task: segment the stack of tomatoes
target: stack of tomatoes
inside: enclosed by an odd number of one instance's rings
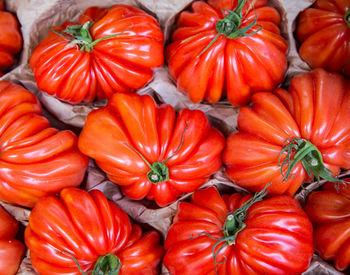
[[[280,31],[281,15],[267,0],[209,0],[195,1],[177,16],[176,23],[166,45],[162,29],[155,17],[136,7],[118,4],[107,8],[91,7],[84,11],[76,22],[67,21],[50,29],[46,37],[35,47],[28,62],[39,90],[66,103],[79,106],[105,99],[107,105],[89,113],[83,128],[75,131],[54,129],[43,113],[39,99],[20,85],[4,80],[0,80],[0,201],[32,209],[28,225],[17,233],[18,223],[0,207],[0,274],[16,274],[26,248],[15,236],[25,243],[32,266],[38,274],[161,274],[165,269],[171,274],[301,274],[307,270],[315,253],[326,261],[333,261],[337,270],[347,272],[350,264],[350,179],[341,177],[350,167],[350,82],[350,2],[345,0],[318,0],[297,18],[296,37],[300,56],[310,67],[309,71],[295,76],[286,89],[282,88],[288,65],[288,44]],[[151,96],[136,93],[154,80],[156,68],[163,66],[178,90],[188,96],[193,103],[215,104],[226,99],[232,108],[239,108],[237,127],[227,137],[213,126],[204,112],[196,109],[175,109],[170,103],[161,103]],[[85,190],[88,162],[97,165],[109,180],[130,200],[141,200],[154,208],[177,207],[171,226],[163,236],[148,225],[138,224],[99,190]],[[23,44],[15,17],[9,13],[0,10],[0,25],[7,26],[0,43],[0,67],[8,72]],[[225,191],[222,184],[213,185],[212,177],[220,170],[224,171],[231,188]],[[311,191],[304,206],[294,196],[304,188]],[[233,192],[235,185],[243,188],[250,194]],[[328,181],[320,190],[312,191],[322,180]],[[191,198],[183,196],[192,192]]]

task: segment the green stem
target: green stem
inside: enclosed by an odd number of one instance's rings
[[[303,166],[310,178],[316,178],[318,182],[321,178],[326,180],[337,184],[336,187],[338,188],[340,183],[346,184],[347,182],[337,178],[334,173],[325,167],[323,160],[322,155],[318,148],[309,141],[299,138],[289,138],[284,142],[283,149],[279,155],[278,164],[280,167],[281,173],[285,181],[289,180],[292,174],[292,172],[296,164],[301,161]],[[281,158],[284,153],[287,153],[286,157],[282,163],[280,162]],[[287,167],[286,172],[282,171]]]
[[[138,154],[150,169],[147,174],[147,176],[148,180],[154,184],[162,182],[169,180],[169,172],[167,167],[164,163],[160,162],[155,162],[151,165],[147,160],[138,150],[128,143],[126,143],[128,146]]]
[[[83,272],[79,263],[75,257],[75,256],[70,253],[66,251],[61,251],[58,253],[62,253],[67,255],[71,257],[72,257],[78,268],[79,272],[83,275],[87,275],[87,273]]]
[[[220,19],[216,22],[216,27],[217,35],[213,39],[201,52],[197,57],[201,56],[205,52],[213,45],[220,35],[225,35],[227,38],[232,39],[254,35],[262,29],[262,26],[256,24],[257,20],[257,15],[255,12],[255,17],[250,24],[243,28],[241,28],[242,20],[243,17],[242,12],[244,6],[247,0],[238,0],[236,8],[232,10],[224,9],[222,11],[224,18]],[[255,31],[248,33],[248,31],[256,25],[260,27]],[[228,12],[227,14],[224,12]],[[253,8],[254,10],[254,5]]]
[[[223,230],[223,233],[225,237],[232,237],[228,240],[228,244],[230,245],[235,243],[235,240],[239,232],[243,230],[245,228],[245,224],[244,222],[246,218],[248,209],[255,203],[262,200],[266,195],[268,193],[267,188],[271,183],[269,183],[259,192],[254,194],[254,196],[243,204],[240,208],[235,210],[233,213],[228,215],[225,222]]]
[[[151,169],[147,174],[147,176],[148,180],[154,184],[155,184],[168,181],[169,179],[169,171],[167,166],[162,162],[154,162]]]
[[[217,265],[223,263],[227,260],[224,255],[224,260],[220,261],[216,261],[219,254],[226,246],[234,244],[236,239],[239,232],[243,230],[246,226],[244,222],[247,216],[247,212],[250,207],[255,203],[262,200],[266,195],[268,193],[267,188],[272,183],[268,183],[261,191],[257,193],[251,198],[244,203],[240,208],[235,210],[234,212],[229,214],[226,218],[223,228],[223,237],[219,238],[212,237],[209,233],[205,232],[200,233],[196,238],[202,236],[203,234],[212,239],[217,241],[212,248],[212,252],[214,265],[215,273],[217,275]],[[215,252],[217,247],[219,247],[217,251]],[[192,236],[191,239],[195,239]]]
[[[121,33],[126,32],[124,31],[122,32],[121,32],[114,34],[103,37],[96,40],[91,43],[90,46],[93,47],[98,43],[103,40],[115,37],[118,35],[123,34]]]
[[[96,263],[92,272],[92,275],[118,275],[120,271],[121,265],[120,259],[115,255],[113,254],[107,254],[107,255],[99,257],[99,258]]]
[[[122,34],[123,33],[132,27],[132,26],[128,27],[126,30],[110,35],[102,37],[94,41],[91,35],[89,29],[94,25],[88,21],[82,25],[73,25],[69,26],[64,30],[60,32],[55,30],[50,30],[57,34],[69,40],[71,42],[66,46],[68,47],[79,46],[81,51],[91,52],[96,44],[102,41],[103,40],[115,37]]]
[[[241,18],[242,14],[242,11],[245,4],[246,0],[240,0],[242,1],[238,1],[237,7],[233,10],[234,12],[240,15]]]
[[[148,180],[154,184],[167,181],[169,180],[169,170],[165,163],[175,155],[176,155],[181,148],[183,144],[184,140],[184,136],[186,131],[188,127],[188,121],[185,121],[186,125],[182,134],[182,136],[180,144],[174,153],[162,162],[154,162],[153,161],[152,166],[147,160],[138,150],[128,143],[125,143],[138,154],[150,169],[147,174],[147,176]]]
[[[60,253],[63,253],[68,255],[73,258],[78,268],[79,272],[83,275],[118,275],[120,271],[121,265],[120,259],[115,255],[113,254],[107,254],[103,256],[100,256],[96,262],[93,270],[89,271],[86,273],[82,270],[80,265],[76,258],[70,253],[66,251],[60,251]]]
[[[344,17],[345,22],[346,22],[348,27],[350,28],[350,9],[348,9],[345,14]],[[345,74],[345,68],[350,61],[350,57],[349,60],[348,58],[342,67],[342,73]]]
[[[344,19],[350,29],[350,9],[348,9],[345,14]]]
[[[170,159],[175,155],[176,155],[181,148],[183,144],[184,140],[184,136],[186,131],[188,127],[188,121],[185,121],[185,123],[186,125],[182,134],[182,136],[180,144],[174,153],[165,160],[162,162],[164,163],[168,161]]]

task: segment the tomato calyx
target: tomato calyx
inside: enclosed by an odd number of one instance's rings
[[[336,183],[336,188],[338,189],[340,183],[344,184],[348,183],[340,179],[336,178],[336,174],[332,171],[325,167],[321,153],[316,146],[309,141],[304,139],[298,138],[288,138],[283,145],[283,149],[279,155],[278,164],[281,168],[281,173],[284,179],[283,182],[289,180],[292,174],[292,170],[300,160],[307,173],[310,178],[316,178],[319,183],[320,178],[328,181]],[[281,162],[281,158],[284,153],[288,153],[282,163]],[[287,168],[286,172],[282,172],[286,166]]]
[[[242,21],[243,16],[242,14],[242,10],[245,4],[246,0],[239,0],[237,6],[234,10],[223,9],[222,11],[224,18],[219,20],[216,24],[216,29],[219,34],[222,34],[231,39],[237,38],[239,37],[250,36],[258,32],[262,27],[257,30],[253,32],[249,33],[248,32],[252,27],[256,25],[257,16],[252,20],[253,21],[244,28],[240,28]],[[226,11],[228,13],[226,16]]]
[[[203,232],[196,237],[200,237],[203,234],[212,239],[217,240],[217,241],[213,246],[212,250],[214,265],[215,274],[217,274],[217,270],[216,266],[226,261],[226,257],[224,255],[224,260],[220,261],[216,261],[219,254],[226,246],[235,244],[235,241],[237,237],[239,232],[243,230],[247,226],[244,222],[247,216],[247,212],[250,207],[255,203],[262,200],[266,196],[268,192],[267,187],[272,183],[268,183],[260,192],[256,193],[239,208],[234,211],[233,213],[229,213],[225,221],[223,228],[223,237],[218,238],[211,236],[208,232]],[[217,252],[215,251],[218,246]]]
[[[99,257],[97,261],[91,274],[94,275],[118,275],[120,271],[121,265],[120,259],[115,255],[113,254],[107,254],[107,255]]]
[[[62,31],[61,32],[53,29],[51,29],[51,31],[58,35],[59,35],[70,41],[70,43],[65,47],[79,47],[81,52],[82,51],[91,52],[96,44],[103,40],[115,37],[121,34],[127,30],[110,35],[102,37],[96,40],[93,40],[89,30],[92,27],[94,23],[91,23],[88,21],[82,25],[72,25],[68,26]],[[130,27],[128,29],[132,27],[130,25]]]
[[[174,153],[162,162],[157,161],[150,164],[146,158],[135,148],[130,144],[126,143],[128,146],[138,154],[150,169],[147,174],[147,176],[148,180],[154,184],[165,182],[169,180],[169,170],[165,163],[175,155],[176,155],[182,146],[184,141],[184,136],[186,131],[188,127],[188,121],[186,121],[186,125],[182,134],[182,136],[180,144]]]
[[[169,171],[167,166],[162,162],[155,162],[150,166],[151,168],[147,174],[147,176],[148,180],[154,184],[167,181],[169,180]]]
[[[231,245],[235,243],[235,240],[239,232],[243,230],[245,228],[245,224],[244,221],[246,217],[246,212],[244,212],[237,214],[238,213],[229,214],[226,219],[225,222],[223,232],[224,236],[228,238],[227,239],[226,241],[228,245]]]
[[[220,238],[213,246],[213,255],[215,270],[215,274],[217,274],[216,265],[222,263],[222,261],[217,263],[216,258],[220,251],[228,245],[234,245],[239,232],[243,230],[247,226],[244,222],[247,216],[247,212],[250,207],[255,203],[262,200],[266,195],[268,193],[267,188],[271,183],[269,183],[259,192],[254,194],[254,196],[241,205],[242,206],[234,211],[234,212],[227,215],[223,228],[223,233],[224,237]],[[219,244],[224,243],[218,249],[216,253],[215,250]]]
[[[169,180],[169,170],[167,166],[165,165],[165,161],[161,162],[153,162],[151,165],[148,161],[139,151],[130,144],[126,143],[129,147],[137,153],[150,169],[147,174],[147,177],[150,182],[154,184],[160,183]]]
[[[344,19],[350,29],[350,9],[348,9],[345,14]]]
[[[255,203],[262,200],[266,195],[268,193],[267,188],[271,183],[269,183],[259,192],[254,194],[254,196],[248,200],[244,203],[243,203],[241,207],[237,209],[232,213],[227,216],[223,227],[223,234],[225,238],[231,238],[227,240],[227,244],[230,245],[234,244],[237,236],[239,232],[243,230],[246,226],[244,222],[247,216],[247,212],[250,207]]]
[[[247,0],[239,0],[237,5],[234,10],[222,9],[221,11],[224,17],[223,19],[219,19],[216,23],[216,28],[217,34],[214,38],[198,56],[202,55],[212,44],[214,44],[220,35],[225,35],[227,38],[232,39],[254,35],[262,29],[262,26],[256,24],[257,20],[257,14],[255,17],[246,27],[241,28],[243,15],[242,14],[242,10]],[[251,32],[247,32],[254,26],[260,27],[256,30]]]
[[[72,257],[78,268],[80,273],[83,275],[118,275],[120,271],[121,265],[120,259],[115,255],[113,254],[107,254],[103,256],[100,256],[96,262],[93,270],[89,271],[86,273],[82,270],[80,265],[76,258],[70,253],[66,251],[60,251],[60,253],[62,253],[66,254],[71,257]]]

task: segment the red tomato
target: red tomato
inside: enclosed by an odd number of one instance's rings
[[[35,79],[40,89],[65,101],[73,103],[90,102],[96,99],[109,98],[114,92],[128,93],[144,87],[153,77],[152,68],[161,66],[163,62],[163,35],[155,18],[136,8],[124,5],[117,5],[109,9],[93,7],[86,10],[84,14],[80,16],[79,23],[66,22],[60,27],[54,27],[54,31],[50,31],[47,37],[35,49],[30,59],[30,66],[34,73]]]
[[[2,1],[0,0],[0,60],[0,77],[3,73],[2,69],[5,69],[10,66],[14,64],[14,58],[17,53],[19,53],[22,47],[22,36],[19,30],[19,25],[17,20],[15,16],[8,12],[4,11],[4,6]]]
[[[316,251],[323,259],[334,261],[334,264],[337,269],[342,271],[347,269],[350,265],[350,185],[345,186],[341,185],[338,192],[335,188],[333,183],[328,183],[323,186],[322,191],[316,191],[311,193],[308,197],[306,205],[304,209],[311,221],[314,227],[314,246]],[[350,181],[350,177],[345,180]]]
[[[206,182],[210,176],[222,167],[221,154],[225,144],[225,139],[219,131],[211,126],[204,113],[198,110],[183,109],[177,115],[172,106],[165,104],[157,106],[155,102],[151,96],[134,94],[130,95],[124,94],[115,94],[109,101],[107,106],[98,110],[91,112],[88,116],[84,127],[79,138],[78,146],[83,153],[96,160],[97,164],[106,172],[110,180],[121,186],[123,193],[130,198],[139,200],[147,196],[148,199],[154,199],[159,206],[165,206],[176,200],[182,193],[193,191]]]
[[[12,275],[16,274],[19,267],[22,259],[24,255],[25,249],[24,245],[19,241],[15,239],[15,237],[18,231],[18,224],[16,220],[0,206],[0,275]]]
[[[40,197],[58,192],[65,187],[73,186],[77,186],[82,182],[88,162],[88,158],[81,153],[77,147],[77,137],[70,131],[61,131],[50,127],[50,123],[42,114],[40,103],[34,95],[20,86],[14,84],[6,81],[0,81],[0,200],[29,207],[33,207],[35,203]]]
[[[293,78],[288,92],[282,89],[276,89],[275,94],[267,93],[257,93],[252,97],[253,104],[251,108],[247,107],[241,108],[238,118],[238,133],[231,134],[227,140],[227,145],[223,155],[223,160],[226,165],[226,172],[227,176],[241,186],[253,191],[261,190],[268,182],[272,182],[269,194],[286,194],[293,195],[303,182],[310,179],[308,170],[311,176],[324,178],[328,180],[337,181],[332,174],[338,174],[341,168],[350,169],[350,82],[337,73],[329,73],[322,69],[315,69],[313,72],[302,74]]]
[[[214,274],[215,269],[218,275],[229,274],[241,275],[254,274],[300,274],[308,268],[313,253],[312,238],[312,225],[296,199],[289,196],[278,196],[265,200],[256,202],[246,211],[239,212],[239,208],[245,203],[247,204],[242,208],[247,208],[248,201],[252,196],[243,196],[237,193],[230,196],[226,195],[221,196],[214,186],[194,192],[191,203],[181,201],[178,206],[178,211],[170,228],[164,245],[166,252],[164,259],[164,264],[172,275],[185,275],[190,274],[203,275]],[[214,250],[216,256],[213,258]]]
[[[223,96],[227,96],[230,103],[235,106],[241,106],[248,103],[252,94],[257,91],[272,91],[277,84],[281,83],[287,67],[286,55],[287,49],[287,43],[281,36],[278,26],[280,22],[280,16],[276,9],[267,6],[267,0],[242,1],[230,0],[208,0],[207,2],[197,1],[192,4],[191,10],[180,13],[177,23],[177,28],[172,35],[172,43],[166,47],[165,54],[171,76],[176,80],[178,89],[188,95],[193,102],[198,103],[204,100],[215,103]],[[256,20],[255,25],[248,30],[244,30]],[[205,48],[216,38],[215,42],[209,48]],[[244,32],[249,34],[256,33],[245,37]]]
[[[299,50],[300,57],[305,61],[313,68],[321,67],[331,71],[344,72],[346,76],[350,76],[350,0],[317,0],[312,7],[305,10],[300,14],[297,26],[297,39],[301,42]]]
[[[135,224],[131,225],[127,214],[113,203],[108,201],[101,191],[94,190],[89,193],[77,188],[66,188],[60,192],[60,198],[49,196],[40,199],[32,211],[29,218],[29,224],[25,231],[25,242],[30,251],[31,264],[39,274],[80,274],[76,261],[84,272],[91,271],[99,260],[110,264],[117,263],[116,267],[104,270],[104,273],[92,273],[96,274],[124,274],[143,275],[158,274],[159,264],[163,255],[163,249],[159,242],[159,234],[155,231],[150,231],[143,235],[141,227]],[[118,270],[120,273],[107,273]]]

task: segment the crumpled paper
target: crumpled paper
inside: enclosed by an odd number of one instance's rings
[[[73,105],[59,100],[39,90],[29,66],[29,57],[36,46],[47,34],[48,29],[52,26],[61,24],[66,21],[75,21],[82,12],[87,8],[94,5],[107,7],[117,4],[126,4],[139,7],[157,18],[164,33],[166,43],[174,27],[177,15],[180,11],[189,6],[192,1],[188,0],[169,0],[165,1],[155,0],[30,0],[5,0],[7,10],[17,12],[17,16],[21,24],[24,41],[24,47],[17,63],[12,70],[0,79],[9,80],[22,85],[38,96],[43,106],[44,114],[56,128],[73,130],[77,135],[83,126],[88,113],[105,105],[107,100],[98,101],[88,104],[81,104]],[[178,202],[182,200],[189,200],[192,194],[186,194],[169,206],[162,208],[157,208],[154,203],[145,200],[139,201],[134,201],[124,197],[118,186],[108,180],[104,173],[95,165],[94,161],[90,161],[86,179],[82,186],[85,190],[98,189],[104,192],[106,196],[124,210],[136,222],[147,224],[158,230],[165,239],[169,227],[176,212]],[[237,117],[239,109],[231,106],[226,100],[213,105],[204,102],[200,104],[194,104],[183,94],[177,90],[175,81],[170,77],[166,64],[154,70],[154,79],[144,88],[138,91],[139,94],[150,94],[160,102],[171,104],[176,110],[186,108],[203,110],[213,125],[227,135],[235,131],[237,126]],[[274,6],[280,12],[282,20],[281,25],[281,33],[287,40],[289,46],[288,57],[288,68],[283,85],[288,86],[290,79],[296,75],[310,70],[309,66],[299,58],[297,51],[297,44],[293,35],[295,28],[296,20],[298,13],[311,5],[316,0],[301,0],[297,1],[283,0],[270,0],[269,5]],[[220,169],[202,188],[215,184],[222,191],[231,192],[246,192],[243,188],[238,187],[225,176],[224,169]],[[344,274],[337,271],[329,264],[314,255],[309,269],[303,274]],[[23,226],[27,226],[30,210],[0,202]],[[36,274],[31,265],[28,251],[17,274],[26,275]],[[295,197],[303,204],[308,193],[318,187],[319,183],[312,183],[298,193]],[[168,274],[164,266],[162,268],[163,274]]]

